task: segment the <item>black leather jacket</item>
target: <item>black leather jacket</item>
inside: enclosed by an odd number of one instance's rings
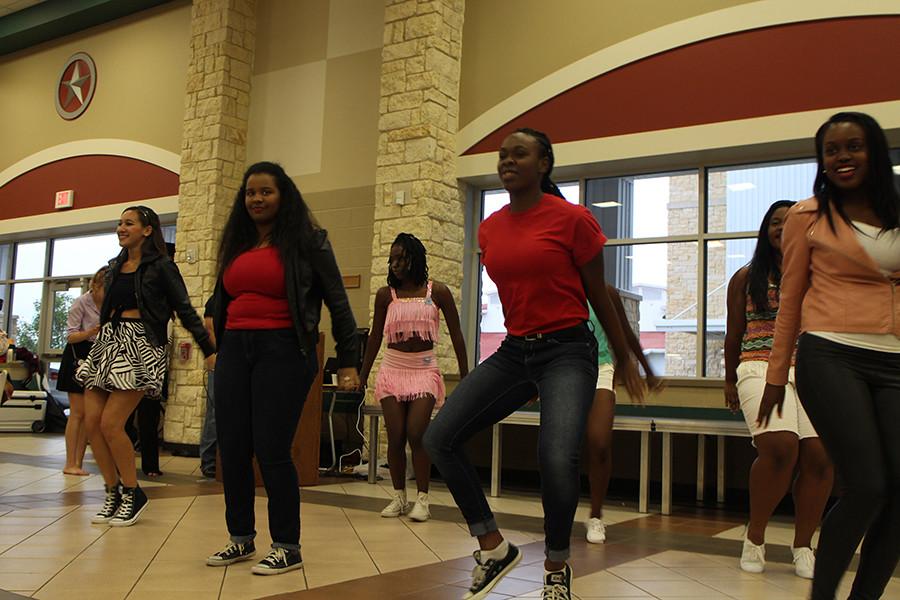
[[[333,337],[336,343],[336,352],[339,367],[357,367],[359,358],[359,344],[356,335],[356,324],[343,283],[342,277],[325,230],[317,228],[312,246],[305,256],[283,257],[287,298],[294,326],[304,354],[314,357],[323,300],[331,315]],[[232,299],[225,290],[220,276],[216,286],[215,300],[212,304],[214,328],[217,340],[221,340],[225,330],[228,305]]]
[[[142,257],[141,262],[135,274],[135,292],[137,304],[145,330],[146,336],[153,346],[162,346],[168,343],[167,326],[173,312],[177,314],[182,324],[192,335],[206,357],[216,352],[215,348],[200,318],[191,303],[183,279],[175,263],[166,256],[155,254]],[[124,252],[109,262],[109,270],[106,275],[105,284],[106,292],[100,314],[101,325],[111,320],[111,306],[109,290],[120,271],[122,266],[128,255]]]

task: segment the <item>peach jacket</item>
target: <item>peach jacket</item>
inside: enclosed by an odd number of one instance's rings
[[[819,218],[817,198],[800,201],[790,209],[782,234],[783,265],[779,308],[766,380],[768,384],[783,385],[787,383],[792,353],[800,331],[823,331],[845,333],[892,333],[900,338],[900,270],[886,277],[859,243],[852,227],[832,208],[834,232],[825,217]]]

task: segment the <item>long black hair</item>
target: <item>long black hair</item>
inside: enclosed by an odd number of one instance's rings
[[[781,275],[778,259],[782,253],[772,245],[768,233],[769,226],[775,212],[780,208],[793,206],[797,202],[786,200],[780,200],[773,203],[768,209],[764,216],[758,233],[756,247],[752,258],[749,264],[748,281],[748,293],[755,307],[756,312],[765,312],[769,310],[768,292],[769,280],[776,285],[780,285]]]
[[[838,214],[849,224],[849,220],[842,206],[841,190],[834,185],[827,176],[824,164],[824,138],[827,131],[832,125],[839,123],[852,123],[858,125],[864,132],[869,164],[868,175],[863,185],[868,196],[872,203],[873,210],[881,221],[884,231],[900,227],[900,199],[895,182],[889,150],[889,146],[883,130],[875,119],[867,114],[859,112],[840,112],[831,116],[817,131],[815,137],[815,144],[817,163],[817,173],[813,188],[814,194],[819,203],[819,215],[826,215],[833,232],[834,224],[829,208],[832,202]]]
[[[245,203],[246,188],[249,177],[256,174],[267,174],[272,176],[278,189],[280,198],[279,207],[270,237],[270,245],[278,249],[281,259],[285,262],[289,256],[303,256],[311,246],[317,225],[296,185],[279,164],[271,162],[259,162],[248,167],[243,176],[240,188],[236,194],[232,209],[224,228],[218,254],[219,277],[238,255],[256,246],[260,242],[258,231],[247,210]]]
[[[537,130],[528,127],[516,129],[515,133],[522,133],[533,137],[539,144],[542,158],[545,157],[548,161],[548,170],[543,176],[541,182],[541,190],[545,193],[553,195],[565,199],[557,185],[553,182],[550,176],[552,172],[554,164],[554,156],[551,142],[547,134]]]
[[[413,235],[408,233],[399,233],[391,246],[399,246],[403,249],[404,255],[407,261],[409,276],[416,285],[421,286],[428,282],[428,270],[425,247],[421,241]],[[396,289],[399,288],[402,282],[398,280],[389,267],[387,278],[387,282],[389,286]]]
[[[150,256],[158,254],[167,257],[166,245],[162,233],[162,228],[159,217],[151,208],[141,205],[127,207],[122,213],[132,211],[138,215],[138,219],[143,227],[151,226],[152,230],[151,235],[145,238],[141,246],[141,256]],[[127,253],[127,250],[123,249],[122,253]]]

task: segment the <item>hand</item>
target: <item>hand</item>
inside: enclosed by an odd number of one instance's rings
[[[777,408],[777,413],[780,418],[782,414],[785,392],[785,385],[773,385],[767,383],[764,389],[756,422],[758,426],[766,427],[768,426],[773,408]]]
[[[620,360],[615,368],[615,380],[624,385],[633,403],[643,405],[647,389],[645,382],[640,377],[636,363],[632,360]]]
[[[205,358],[205,367],[206,371],[210,372],[215,370],[216,360],[216,355],[215,353]]]
[[[736,382],[726,381],[724,386],[725,406],[730,409],[732,413],[737,413],[740,409],[740,402],[738,394]]]
[[[359,375],[355,367],[346,367],[337,369],[337,385],[339,390],[344,391],[355,391],[359,389],[360,385]]]
[[[95,326],[88,330],[89,335],[88,338],[95,337],[99,334],[100,330],[100,326],[99,324]]]

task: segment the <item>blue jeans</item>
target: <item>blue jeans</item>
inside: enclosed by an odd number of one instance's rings
[[[558,337],[535,339],[507,336],[496,353],[479,365],[460,382],[426,432],[424,443],[433,463],[437,466],[463,515],[473,536],[483,535],[498,529],[476,471],[464,453],[463,444],[477,432],[493,425],[520,408],[536,395],[540,395],[540,421],[538,451],[542,499],[545,517],[545,555],[551,561],[564,561],[568,558],[572,526],[580,492],[579,461],[586,422],[594,397],[598,369],[596,339],[586,324],[556,333]]]
[[[256,535],[254,507],[255,487],[252,457],[256,457],[268,497],[268,521],[273,546],[299,550],[300,526],[300,493],[297,473],[291,454],[292,443],[309,389],[318,371],[316,354],[304,354],[293,328],[268,330],[226,330],[219,343],[215,376],[215,407],[217,436],[222,465],[226,521],[231,541],[244,544]]]
[[[214,372],[209,372],[207,379],[207,389],[206,412],[202,429],[199,447],[201,472],[205,475],[214,474],[216,469],[216,432],[214,382]]]

